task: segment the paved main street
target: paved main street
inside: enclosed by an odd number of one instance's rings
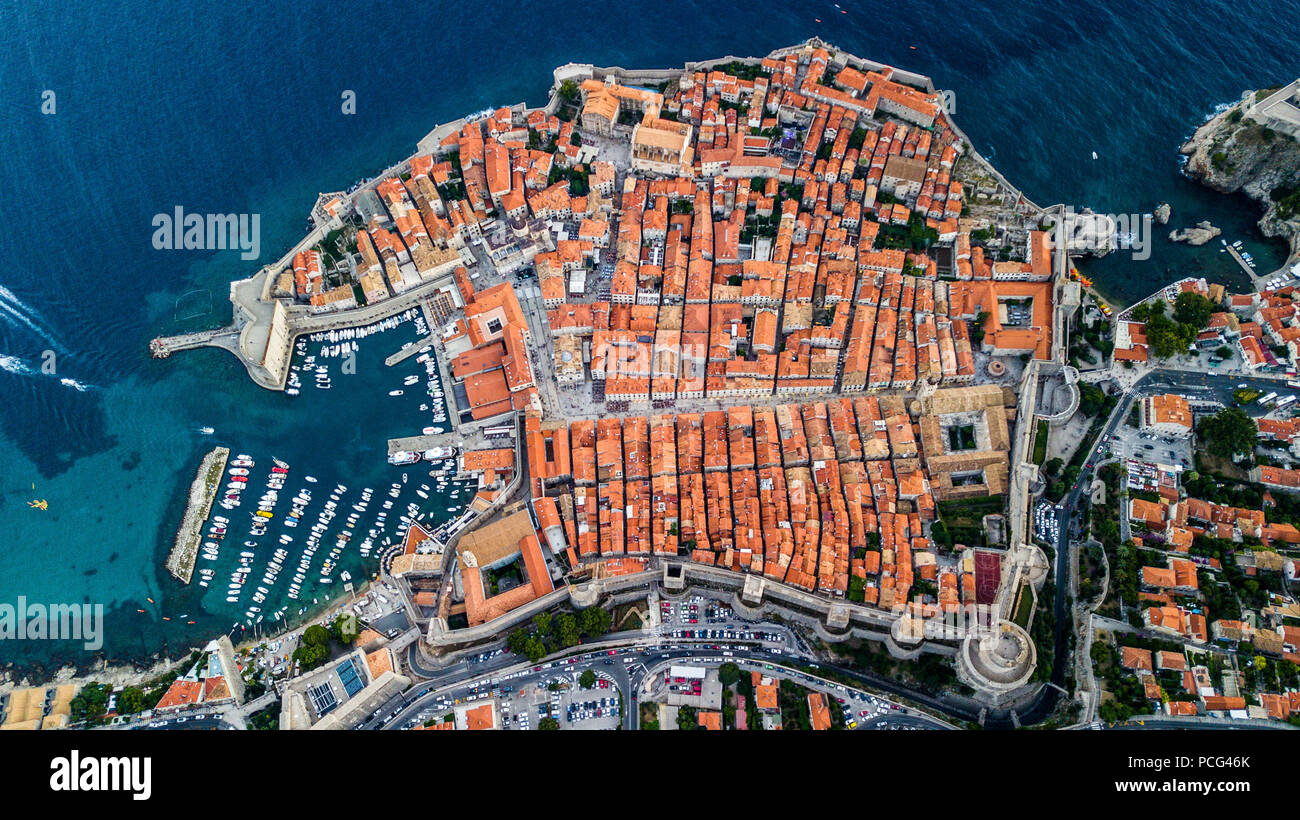
[[[511,656],[502,656],[505,663],[489,671],[483,667],[470,677],[452,682],[434,681],[408,691],[384,707],[359,728],[404,729],[438,718],[458,702],[491,696],[506,697],[528,690],[547,691],[553,686],[565,686],[569,691],[565,698],[603,697],[616,692],[622,703],[621,727],[629,730],[637,728],[639,710],[648,684],[673,664],[687,664],[715,668],[725,662],[734,662],[745,671],[755,670],[793,680],[809,688],[843,700],[846,717],[855,719],[862,706],[876,700],[890,712],[859,723],[856,728],[879,728],[881,724],[902,723],[933,729],[956,727],[863,689],[847,686],[803,670],[803,666],[817,664],[775,645],[762,646],[763,642],[716,644],[694,642],[664,646],[626,646],[615,649],[595,649],[555,661],[509,663]],[[587,669],[613,683],[613,689],[580,690],[576,682]],[[563,717],[560,725],[569,728]]]
[[[754,647],[758,658],[769,660],[784,658],[832,671],[841,679],[856,680],[863,691],[887,693],[961,721],[976,721],[981,716],[965,700],[949,695],[930,695],[898,681],[831,664],[820,658],[794,624],[812,629],[812,621],[788,612],[784,623],[746,618],[730,610],[728,595],[702,589],[691,595],[654,597],[668,612],[662,616],[658,606],[650,606],[648,629],[616,633],[548,657],[531,666],[505,650],[505,635],[441,664],[424,656],[414,643],[405,654],[409,670],[422,681],[377,709],[358,729],[380,728],[397,713],[406,713],[411,704],[429,694],[446,690],[471,691],[479,680],[494,679],[500,684],[503,675],[534,671],[532,667],[552,663],[552,668],[567,666],[573,657],[577,674],[589,667],[600,673],[607,668],[608,651],[667,652],[666,657],[694,659],[718,656],[722,652]],[[1001,715],[989,714],[986,725],[991,728],[1012,726],[1012,721]],[[712,637],[690,637],[689,632],[717,633]],[[584,661],[580,657],[593,652],[598,654]],[[536,671],[545,677],[546,667]]]

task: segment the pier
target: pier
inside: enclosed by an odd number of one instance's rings
[[[391,367],[419,354],[421,350],[427,348],[432,355],[435,339],[431,334],[392,354],[385,359],[385,365]]]
[[[155,338],[150,343],[150,353],[155,358],[166,358],[175,352],[206,346],[224,347],[233,351],[237,349],[238,331],[234,326],[211,330],[195,332],[173,336]]]
[[[268,390],[281,391],[285,388],[294,340],[301,335],[364,326],[396,315],[410,308],[423,308],[426,316],[430,315],[424,300],[437,292],[445,283],[447,276],[432,280],[410,290],[369,305],[342,311],[312,312],[305,306],[285,299],[272,298],[269,293],[272,268],[266,267],[248,279],[231,282],[231,301],[234,308],[234,323],[226,328],[154,338],[150,343],[151,356],[164,359],[174,352],[208,346],[228,350],[240,360],[256,384]],[[430,336],[407,349],[411,355],[435,339]]]
[[[187,506],[165,565],[169,572],[183,583],[188,584],[191,579],[199,545],[202,540],[202,527],[211,510],[212,503],[220,487],[223,473],[230,453],[227,447],[217,447],[203,458],[190,488]]]
[[[1258,280],[1266,278],[1256,273],[1255,269],[1248,264],[1237,249],[1231,245],[1225,243],[1224,246],[1229,254],[1241,267],[1246,274],[1250,279],[1252,285],[1258,289],[1259,284]]]
[[[393,438],[388,440],[388,452],[390,456],[399,452],[422,452],[437,447],[446,447],[459,448],[464,445],[464,438],[455,432],[450,433]]]

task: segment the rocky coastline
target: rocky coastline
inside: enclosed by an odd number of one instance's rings
[[[1250,116],[1251,104],[1270,93],[1266,91],[1247,91],[1239,101],[1202,124],[1179,151],[1186,157],[1183,174],[1221,193],[1242,193],[1260,204],[1265,210],[1257,225],[1265,236],[1283,239],[1288,242],[1290,250],[1288,262],[1293,264],[1300,255],[1300,213],[1290,213],[1285,219],[1273,195],[1279,189],[1296,189],[1300,184],[1300,140],[1258,122]]]
[[[11,668],[0,671],[0,695],[19,689],[34,686],[54,687],[69,683],[81,685],[92,682],[112,685],[116,688],[142,684],[167,672],[188,654],[188,650],[172,659],[157,653],[148,664],[114,664],[102,659],[84,666],[68,665],[61,667],[52,675],[47,675],[39,669],[16,670]]]

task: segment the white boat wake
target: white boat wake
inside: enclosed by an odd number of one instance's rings
[[[5,354],[0,354],[0,370],[19,376],[38,377],[47,375],[32,367],[17,357]],[[58,380],[63,385],[79,392],[87,392],[91,386],[69,377],[63,377]]]
[[[46,323],[43,316],[25,303],[6,287],[0,284],[0,316],[4,316],[15,324],[22,324],[49,343],[61,353],[66,353],[67,349],[56,339],[54,334],[45,327]]]

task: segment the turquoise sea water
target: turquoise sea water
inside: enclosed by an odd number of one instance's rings
[[[146,344],[154,335],[221,324],[229,320],[228,283],[283,253],[302,233],[306,213],[318,192],[341,189],[407,155],[434,125],[494,104],[543,103],[553,67],[569,61],[632,67],[678,66],[689,59],[762,53],[816,34],[854,53],[925,73],[956,93],[956,119],[981,151],[1038,204],[1064,202],[1110,212],[1148,211],[1161,199],[1174,204],[1172,227],[1209,219],[1247,244],[1265,269],[1282,256],[1254,232],[1255,206],[1196,187],[1177,175],[1176,146],[1217,104],[1300,75],[1299,25],[1290,2],[1203,3],[1195,13],[1170,0],[1089,8],[1070,2],[840,3],[762,4],[732,2],[283,4],[197,3],[183,9],[135,2],[106,5],[82,1],[54,7],[0,3],[1,185],[7,204],[0,231],[0,601],[97,602],[109,609],[104,657],[141,661],[162,648],[181,649],[229,628],[249,602],[227,606],[223,586],[238,542],[225,545],[212,591],[181,587],[161,569],[198,458],[216,442],[255,456],[254,482],[263,482],[272,454],[292,464],[285,495],[293,495],[307,472],[319,478],[308,521],[334,483],[376,488],[367,523],[402,470],[384,464],[384,441],[431,424],[413,395],[387,396],[417,364],[385,369],[381,360],[414,334],[409,325],[362,341],[358,376],[335,376],[333,389],[292,398],[256,389],[230,355],[209,349],[151,361]],[[260,213],[262,258],[247,263],[234,252],[157,251],[151,247],[152,217],[180,205],[190,211]],[[1151,261],[1136,263],[1119,255],[1084,266],[1107,294],[1128,300],[1187,273],[1234,282],[1227,256],[1170,245],[1160,238]],[[0,663],[44,667],[92,660],[75,646],[23,643],[0,646]],[[341,94],[355,91],[356,115],[341,114]],[[55,92],[55,114],[40,112],[45,90]],[[31,497],[50,501],[47,513],[27,508]],[[441,517],[449,503],[434,498],[427,506]],[[232,520],[244,523],[252,498]],[[55,374],[43,372],[52,350]]]

